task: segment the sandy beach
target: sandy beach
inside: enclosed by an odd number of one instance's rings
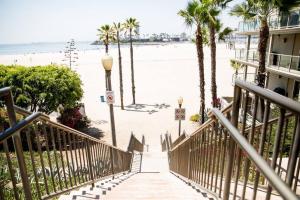
[[[116,132],[117,136],[117,145],[126,150],[128,143],[131,131],[139,138],[144,134],[150,150],[160,150],[160,135],[168,132],[172,134],[172,140],[176,139],[178,135],[178,121],[174,121],[174,110],[177,106],[177,100],[180,95],[184,98],[183,107],[186,108],[186,120],[182,122],[182,130],[184,130],[189,134],[193,132],[198,126],[188,120],[190,116],[199,112],[199,74],[197,62],[196,51],[194,44],[188,43],[176,43],[172,44],[144,46],[134,46],[134,60],[137,108],[132,106],[130,65],[129,46],[122,47],[123,72],[124,90],[124,101],[126,108],[123,112],[120,108],[118,56],[116,47],[109,50],[114,59],[114,65],[112,71],[112,83],[116,98],[115,111]],[[105,133],[103,140],[111,144],[111,139],[109,115],[109,110],[107,104],[100,101],[100,96],[105,95],[104,70],[101,64],[101,57],[104,53],[103,49],[100,51],[93,50],[79,52],[78,66],[73,68],[79,74],[83,83],[84,95],[82,102],[85,103],[86,113],[96,127],[102,129]],[[234,56],[234,52],[227,49],[225,44],[218,44],[217,49],[217,74],[218,96],[232,96],[233,92],[233,88],[231,82],[233,71],[230,66],[229,60]],[[0,64],[13,64],[16,59],[18,64],[31,66],[34,65],[44,65],[52,63],[62,64],[63,53],[35,53],[37,54],[17,55],[0,55]],[[210,80],[210,52],[207,46],[204,51],[206,59],[205,58],[206,103],[207,107],[211,107]]]

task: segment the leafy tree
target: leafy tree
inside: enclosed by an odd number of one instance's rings
[[[116,38],[116,39],[118,46],[119,65],[119,73],[120,91],[121,107],[122,110],[124,110],[123,95],[123,82],[122,65],[122,61],[120,45],[120,34],[124,29],[124,27],[120,24],[122,23],[115,23],[113,24],[113,28]]]
[[[57,109],[60,104],[66,108],[73,108],[83,96],[82,83],[78,74],[68,68],[55,65],[29,67],[17,66],[8,66],[0,65],[0,87],[11,87],[16,105],[28,109],[32,112],[40,111],[49,114]]]
[[[195,26],[196,26],[195,37],[196,35],[196,43],[198,62],[199,69],[200,91],[200,123],[204,123],[205,119],[205,89],[204,68],[204,62],[203,41],[203,24],[206,17],[206,13],[207,5],[203,4],[202,3],[202,2],[195,0],[191,0],[193,1],[190,1],[185,9],[179,11],[178,14],[179,16],[183,17],[184,20],[186,25],[190,27]]]
[[[134,18],[128,18],[124,24],[124,28],[129,32],[130,42],[130,48],[131,66],[131,72],[132,88],[133,104],[136,104],[135,93],[135,89],[134,74],[133,51],[133,47],[132,42],[133,42],[132,38],[133,34],[137,34],[137,29],[139,26],[139,22]]]

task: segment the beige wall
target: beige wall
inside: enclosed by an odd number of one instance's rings
[[[279,75],[275,74],[270,74],[269,79],[268,89],[273,90],[278,87],[285,89],[288,94],[288,97],[292,98],[293,94],[293,92],[294,80],[291,79],[290,78],[288,82],[288,78],[284,77],[279,78]]]
[[[293,34],[289,34],[285,35],[273,35],[274,40],[273,41],[273,45],[271,53],[273,52],[276,53],[281,54],[292,55],[293,49],[294,39],[295,35]],[[284,38],[286,38],[286,42],[284,42]]]

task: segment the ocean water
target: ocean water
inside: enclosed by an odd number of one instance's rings
[[[60,52],[64,52],[67,42],[56,42],[54,43],[41,43],[21,44],[0,44],[0,55],[16,55],[34,53],[49,53]],[[103,46],[95,45],[91,45],[92,41],[78,42],[75,41],[75,46],[79,51],[92,50],[96,50],[102,48],[103,48]]]

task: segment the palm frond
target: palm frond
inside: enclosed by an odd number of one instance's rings
[[[231,34],[233,31],[231,28],[227,27],[225,28],[221,31],[219,32],[218,36],[218,40],[221,41],[225,41],[225,37]]]

